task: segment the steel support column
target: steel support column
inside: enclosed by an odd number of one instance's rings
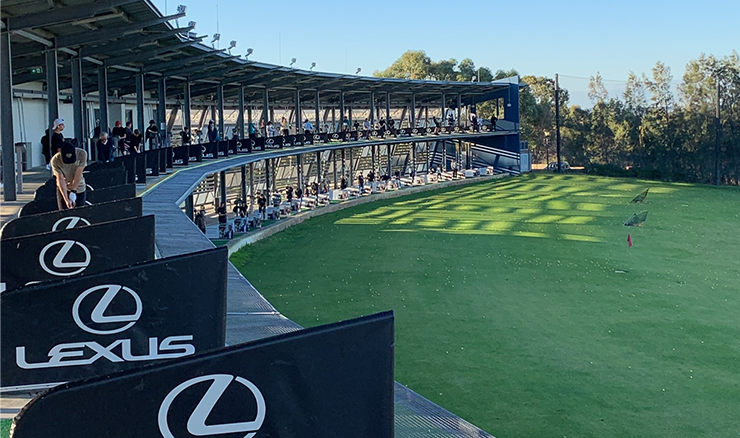
[[[387,173],[390,178],[392,175],[392,148],[391,144],[387,144]]]
[[[0,108],[4,109],[0,114],[0,121],[2,125],[2,129],[0,133],[2,146],[2,162],[4,193],[3,197],[5,201],[14,201],[17,199],[16,190],[14,148],[14,129],[13,114],[12,110],[13,106],[12,65],[10,38],[9,33],[4,31],[0,35]]]
[[[219,83],[217,87],[218,111],[218,127],[220,135],[219,139],[224,140],[228,138],[226,131],[225,133],[224,112],[224,87],[223,83]]]
[[[338,189],[337,178],[338,180],[337,163],[336,150],[332,150],[331,152],[333,164],[333,183],[334,189]]]
[[[220,198],[220,202],[225,204],[226,202],[227,191],[226,182],[226,173],[225,171],[221,171],[219,175],[219,180]]]
[[[253,206],[255,201],[254,178],[254,161],[249,164],[249,192],[250,196],[249,205],[249,213],[251,214],[253,210]]]
[[[321,156],[322,152],[316,152],[316,156],[317,174],[317,182],[319,185],[321,184],[322,170]]]
[[[412,93],[411,98],[411,112],[410,116],[411,122],[411,128],[415,128],[416,126],[416,116],[415,112],[416,106],[416,102],[415,93]]]
[[[45,62],[48,100],[48,125],[50,132],[53,130],[53,124],[54,120],[60,117],[59,112],[59,94],[57,54],[56,48],[45,51]],[[4,109],[8,110],[13,107]]]
[[[188,218],[192,221],[194,221],[195,217],[194,204],[193,194],[191,193],[186,197],[185,202],[185,213]]]
[[[391,116],[391,95],[390,93],[386,93],[386,123],[390,120]],[[400,128],[400,124],[399,122],[399,126]]]
[[[246,170],[246,165],[242,165],[240,168],[241,183],[240,186],[240,199],[246,201],[247,197],[247,191]]]
[[[371,91],[370,100],[370,117],[371,129],[375,129],[375,93]]]
[[[457,98],[457,110],[458,114],[457,119],[457,126],[463,126],[462,123],[462,95],[458,93]]]
[[[98,67],[98,83],[99,101],[100,121],[99,119],[100,132],[108,132],[108,95],[107,72],[107,67],[104,65]]]
[[[320,118],[320,92],[317,90],[315,93],[315,133],[319,133],[322,132],[322,128]]]
[[[344,123],[345,115],[345,103],[344,92],[340,92],[340,99],[339,103],[340,107],[340,126],[344,126],[343,121]]]
[[[300,90],[296,89],[295,94],[295,134],[297,135],[302,132],[302,114],[300,98]]]
[[[266,193],[269,193],[270,189],[270,164],[271,160],[267,158],[264,162],[265,185],[265,189]]]
[[[269,111],[269,92],[267,88],[265,88],[263,94],[263,120],[265,127],[265,131],[264,135],[267,136],[267,125],[270,120],[269,119],[270,114]]]
[[[81,63],[81,59],[76,57],[71,59],[72,89],[72,93],[74,120],[74,137],[78,142],[78,146],[88,150],[86,146],[85,137],[86,128],[85,127],[85,116],[83,95],[82,88]]]
[[[442,92],[441,99],[441,120],[442,126],[446,126],[446,120],[445,122],[446,112],[446,95]]]
[[[189,78],[185,82],[184,86],[183,121],[183,128],[187,126],[187,127],[191,127],[191,86]]]
[[[165,139],[165,144],[167,138],[166,111],[166,81],[165,77],[161,77],[158,81],[158,98],[157,117],[158,127],[160,131],[161,136]]]
[[[144,74],[140,73],[135,75],[136,85],[136,90],[137,114],[138,128],[140,132],[145,132],[147,124],[145,124],[144,105]]]
[[[242,139],[246,138],[246,134],[244,122],[245,105],[244,90],[244,85],[240,83],[238,91],[238,112],[237,129],[239,138]]]
[[[303,161],[302,156],[303,155],[299,154],[296,156],[296,160],[298,169],[297,175],[298,187],[302,190],[304,189],[305,185],[304,186],[303,169]]]

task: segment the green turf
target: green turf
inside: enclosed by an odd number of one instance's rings
[[[244,249],[231,260],[283,314],[307,327],[389,309],[396,310],[396,379],[435,402],[499,437],[737,437],[740,431],[740,189],[570,175],[541,174],[484,183],[363,205],[312,219]],[[643,227],[625,227],[621,223],[642,209],[650,212]],[[630,204],[632,199],[649,186],[649,194],[643,204]],[[627,248],[627,233],[631,234],[635,247]]]
[[[0,420],[0,438],[7,438],[9,437],[9,433],[12,422],[12,420]]]

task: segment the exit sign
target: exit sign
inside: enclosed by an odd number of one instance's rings
[[[43,68],[41,67],[34,67],[36,68],[31,68],[30,72],[32,73],[30,74],[42,74],[43,72]]]

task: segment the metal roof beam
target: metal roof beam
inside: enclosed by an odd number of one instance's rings
[[[188,27],[172,29],[164,32],[160,32],[132,37],[121,38],[117,41],[93,47],[84,47],[79,50],[80,56],[93,56],[105,54],[112,54],[119,51],[137,48],[142,45],[162,39],[170,37],[180,33],[184,34],[193,29],[191,26]]]
[[[129,53],[131,54],[117,56],[105,59],[104,61],[107,66],[112,66],[121,64],[125,65],[134,62],[140,62],[148,60],[154,57],[159,56],[165,53],[176,51],[185,48],[189,47],[201,41],[205,37],[198,37],[200,38],[193,39],[183,43],[170,46],[162,46],[154,49],[141,52]]]
[[[141,0],[105,0],[97,2],[81,4],[81,5],[50,9],[46,11],[6,18],[7,21],[8,31],[14,31],[49,26],[71,22],[92,17],[101,12],[113,9],[120,6],[137,2]]]
[[[165,23],[171,20],[184,17],[186,13],[180,13],[153,20],[109,28],[93,31],[88,31],[70,35],[64,35],[56,38],[57,48],[91,44],[122,37],[127,34],[132,32],[136,32],[149,27]]]
[[[144,73],[157,72],[165,72],[169,70],[180,68],[199,60],[206,58],[225,52],[226,49],[221,49],[202,53],[194,56],[190,56],[185,58],[171,61],[162,62],[150,65],[144,66]]]
[[[219,78],[223,75],[224,68],[218,68],[222,64],[233,60],[236,57],[231,57],[229,58],[220,58],[213,60],[209,60],[207,64],[199,63],[201,64],[171,70],[164,72],[164,76],[181,75],[189,75],[191,82],[204,79]],[[214,72],[210,72],[205,71],[213,68],[217,68]],[[201,73],[196,75],[192,73]]]

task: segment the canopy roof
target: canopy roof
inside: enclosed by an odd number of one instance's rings
[[[167,97],[183,98],[185,80],[190,82],[192,99],[214,99],[219,84],[224,84],[224,96],[227,101],[237,99],[239,86],[244,84],[246,101],[261,101],[265,87],[269,90],[270,102],[292,102],[296,90],[302,90],[301,99],[309,102],[314,99],[312,91],[321,91],[322,104],[338,100],[339,93],[344,92],[346,104],[369,102],[370,93],[393,93],[393,100],[408,99],[414,92],[419,102],[441,99],[441,94],[462,95],[464,103],[489,99],[518,82],[517,78],[482,83],[381,78],[310,71],[250,61],[229,55],[225,50],[215,50],[202,43],[208,36],[197,36],[190,25],[173,25],[172,21],[185,17],[184,7],[176,14],[164,17],[149,0],[65,0],[63,5],[59,0],[2,0],[3,29],[11,32],[13,85],[46,80],[46,51],[56,47],[60,89],[69,89],[72,83],[71,60],[82,58],[83,93],[98,91],[98,67],[108,67],[108,91],[121,96],[136,93],[134,74],[144,73],[144,90],[157,92],[157,79],[166,77]]]

